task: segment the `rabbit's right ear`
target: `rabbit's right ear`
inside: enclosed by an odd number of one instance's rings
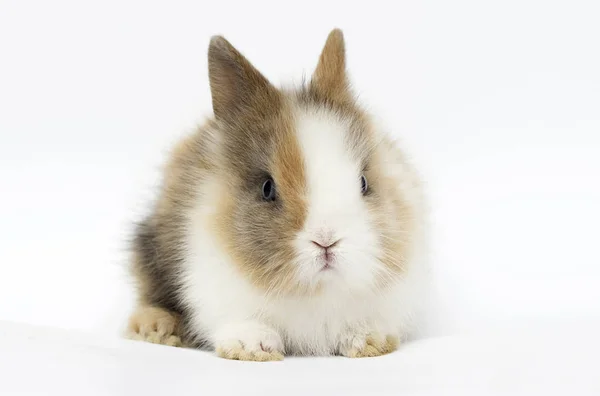
[[[218,119],[230,119],[249,109],[265,114],[277,104],[279,99],[279,93],[275,87],[239,52],[222,36],[212,36],[208,52],[208,59],[209,77],[214,115]]]
[[[346,69],[346,56],[344,36],[342,31],[338,28],[332,30],[328,36],[324,47],[319,58],[319,62],[313,75],[310,89],[317,95],[325,99],[341,102],[352,100]]]

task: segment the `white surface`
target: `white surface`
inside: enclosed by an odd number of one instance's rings
[[[12,359],[0,359],[0,394],[7,396],[22,394],[57,395],[224,395],[228,394],[259,395],[271,394],[292,395],[322,394],[327,395],[527,395],[598,395],[600,384],[597,365],[600,347],[596,340],[600,326],[586,326],[585,330],[574,333],[571,327],[533,326],[528,329],[439,338],[407,344],[396,353],[378,358],[353,359],[341,358],[289,358],[282,362],[263,363],[228,361],[216,358],[205,352],[152,345],[145,343],[98,337],[0,322],[0,350]]]
[[[391,2],[387,1],[347,2],[306,1],[286,9],[277,2],[166,2],[116,1],[91,2],[0,1],[0,319],[95,332],[115,333],[128,312],[131,294],[123,277],[124,243],[131,221],[142,213],[156,181],[156,170],[168,145],[211,110],[205,58],[209,36],[222,32],[276,84],[311,72],[328,31],[335,25],[345,29],[351,75],[361,97],[410,148],[429,182],[434,209],[435,253],[442,317],[437,333],[492,330],[504,324],[536,317],[560,321],[600,317],[600,250],[598,246],[600,215],[600,55],[598,48],[600,3],[594,0],[554,1],[543,0]],[[341,377],[358,383],[362,370],[380,378],[391,371],[408,384],[429,381],[427,363],[420,359],[422,371],[410,370],[414,355],[365,363],[319,360],[317,365],[291,361],[284,377],[295,382],[295,387],[284,386],[273,368],[230,366],[188,353],[152,365],[149,356],[178,353],[130,346],[91,348],[99,354],[79,354],[67,336],[62,342],[12,342],[3,337],[0,365],[12,367],[7,378],[33,387],[68,376],[76,388],[88,377],[100,387],[119,389],[130,373],[146,380],[129,383],[158,390],[161,371],[176,379],[174,364],[186,373],[186,381],[223,381],[231,388],[245,384],[217,368],[235,367],[235,373],[287,389]],[[585,373],[587,359],[570,359],[572,353],[598,350],[598,340],[579,336],[587,328],[575,326],[569,337],[547,341],[541,365],[527,366],[538,352],[519,340],[517,350],[484,342],[468,352],[487,359],[485,345],[500,353],[511,351],[519,368],[530,370],[529,385],[574,384],[558,375],[572,361]],[[477,382],[478,375],[467,377],[469,363],[458,346],[444,348],[437,340],[427,344],[432,357],[447,353],[443,359],[429,358],[442,384]],[[499,385],[511,386],[521,377],[511,368]],[[42,364],[55,361],[65,370],[43,368]],[[101,383],[100,372],[112,372],[111,382]],[[529,360],[518,355],[531,352]]]

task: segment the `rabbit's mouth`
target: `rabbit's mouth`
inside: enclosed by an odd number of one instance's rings
[[[334,270],[336,268],[336,264],[337,256],[335,252],[330,250],[326,250],[328,251],[323,251],[320,255],[317,260],[321,267],[319,271],[319,272],[330,271]]]

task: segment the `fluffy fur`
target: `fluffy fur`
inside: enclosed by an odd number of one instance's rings
[[[220,357],[245,360],[281,360],[284,354],[319,355],[339,354],[350,357],[375,356],[390,352],[415,329],[415,319],[424,303],[427,280],[425,214],[420,180],[395,143],[358,107],[348,86],[343,35],[338,28],[330,33],[310,83],[294,91],[277,89],[222,37],[212,38],[208,53],[214,118],[176,146],[167,165],[162,189],[151,214],[137,227],[133,250],[132,270],[138,282],[139,306],[129,329],[132,338],[175,344],[179,336],[187,346],[213,348]],[[277,196],[273,201],[263,199],[263,182],[272,178]],[[369,189],[361,192],[361,178],[364,174]],[[160,337],[144,335],[160,330]],[[165,319],[165,314],[172,315],[172,323]]]

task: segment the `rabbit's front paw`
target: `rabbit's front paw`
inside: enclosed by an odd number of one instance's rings
[[[350,333],[344,336],[341,341],[339,351],[341,355],[352,358],[373,357],[384,355],[392,352],[397,349],[399,342],[398,337],[390,335],[386,335],[376,332],[372,332],[364,334],[361,333],[355,334]]]
[[[146,306],[148,307],[140,307],[130,316],[128,327],[127,338],[134,340],[144,341],[152,343],[170,346],[181,347],[182,343],[180,338],[176,333],[179,321],[178,315],[161,308]]]
[[[234,325],[229,325],[219,331],[216,336],[215,347],[216,354],[220,357],[227,359],[250,361],[278,361],[283,359],[283,344],[281,338],[277,332],[269,327],[258,323],[250,322]]]

